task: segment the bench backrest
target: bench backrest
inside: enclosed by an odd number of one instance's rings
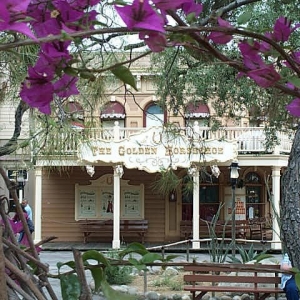
[[[190,271],[193,273],[184,275],[184,281],[189,282],[193,285],[200,282],[212,283],[212,284],[221,282],[226,283],[249,283],[254,285],[259,284],[273,284],[276,286],[280,285],[281,279],[279,275],[281,272],[280,265],[258,264],[230,264],[208,263],[198,263],[184,266],[184,271]]]
[[[123,230],[144,230],[148,229],[148,220],[120,220],[120,229]],[[99,228],[98,229],[102,227],[106,229],[106,230],[113,229],[113,220],[109,219],[110,220],[80,220],[78,221],[80,225],[89,228],[87,229],[97,228]]]

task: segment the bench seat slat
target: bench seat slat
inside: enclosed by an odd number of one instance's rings
[[[272,294],[285,293],[280,287],[281,278],[279,275],[281,272],[280,265],[254,264],[233,264],[207,263],[197,263],[184,266],[184,271],[189,271],[192,273],[184,275],[184,281],[186,284],[183,289],[192,293],[193,300],[200,300],[207,292],[238,292],[254,294],[254,300],[264,300]]]
[[[194,290],[195,292],[199,291],[214,292],[212,291],[219,292],[239,292],[258,293],[284,293],[284,291],[280,288],[275,288],[277,287],[272,288],[262,287],[243,287],[223,286],[202,286],[184,285],[184,290],[193,292]]]
[[[223,275],[202,275],[199,274],[195,275],[184,275],[184,281],[191,282],[216,282],[214,283],[224,282],[233,283],[231,282],[240,283],[259,283],[264,284],[268,283],[273,284],[279,284],[281,281],[280,277],[274,277],[276,276],[271,277],[261,276],[250,276],[252,275],[245,276],[241,275],[237,276]]]

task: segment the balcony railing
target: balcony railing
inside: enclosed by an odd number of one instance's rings
[[[201,127],[197,126],[190,127],[172,128],[175,134],[188,137],[189,139],[200,140],[236,141],[239,155],[246,154],[257,153],[289,154],[292,145],[293,133],[279,132],[276,133],[276,145],[268,148],[266,146],[267,139],[264,129],[260,127],[227,127],[221,128],[215,131],[208,127]],[[74,133],[63,133],[58,136],[54,136],[48,141],[51,141],[51,151],[47,150],[48,154],[53,153],[54,156],[56,153],[71,155],[76,154],[79,142],[87,142],[93,140],[100,140],[116,142],[147,131],[147,128],[120,128],[117,121],[115,126],[110,128],[96,128],[74,129]]]

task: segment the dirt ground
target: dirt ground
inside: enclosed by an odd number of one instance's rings
[[[179,272],[179,274],[177,275],[167,276],[159,274],[151,275],[152,274],[147,274],[147,291],[154,291],[161,294],[179,294],[177,295],[189,294],[189,292],[183,290],[184,283],[183,278],[184,272]],[[129,286],[136,287],[139,292],[144,293],[144,276],[137,275],[139,276],[135,276],[133,281]]]

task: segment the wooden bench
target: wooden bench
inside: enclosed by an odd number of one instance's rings
[[[279,265],[253,264],[231,264],[209,263],[196,263],[184,266],[184,271],[189,271],[192,273],[184,275],[184,280],[186,284],[183,289],[186,291],[190,291],[194,300],[200,300],[207,292],[222,293],[228,292],[237,293],[244,293],[253,294],[255,300],[263,300],[270,295],[275,294],[284,293],[280,286],[281,279],[280,275],[281,271]]]
[[[215,225],[214,230],[215,235],[220,238],[223,237],[231,237],[232,223],[231,221],[224,221],[218,220]],[[236,237],[246,239],[247,232],[249,231],[249,224],[248,220],[236,220],[235,225]],[[193,224],[191,220],[182,220],[180,223],[180,231],[181,237],[185,239],[189,239],[192,237],[193,229]],[[200,219],[199,222],[199,232],[200,238],[209,237],[211,228],[213,226],[211,222]]]
[[[85,244],[89,236],[93,233],[101,234],[102,233],[113,233],[113,220],[91,220],[85,219],[87,220],[79,220],[78,222],[80,226],[83,233],[83,240]],[[120,234],[129,233],[137,233],[141,238],[141,242],[144,243],[144,239],[148,229],[148,220],[120,220]]]

